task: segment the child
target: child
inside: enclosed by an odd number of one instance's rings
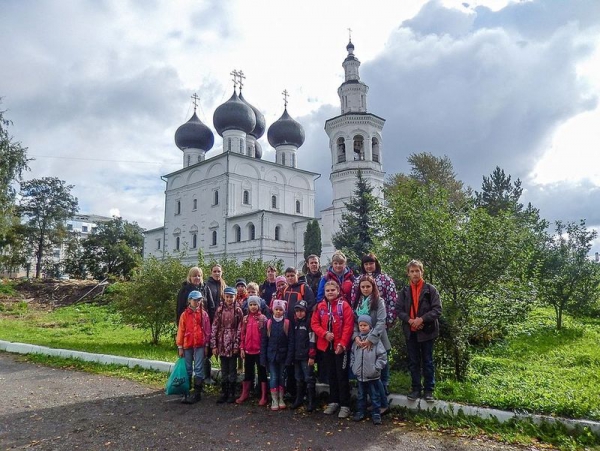
[[[366,398],[368,392],[372,402],[372,420],[375,425],[382,424],[380,410],[380,380],[381,372],[387,362],[387,353],[381,341],[374,345],[367,340],[372,326],[372,320],[370,315],[362,315],[358,316],[358,323],[359,333],[357,342],[352,344],[351,367],[358,380],[358,386],[357,411],[353,418],[354,421],[360,421],[366,417]]]
[[[271,410],[274,411],[287,408],[284,399],[284,370],[286,365],[290,365],[292,361],[293,341],[288,335],[294,332],[290,328],[290,324],[289,319],[283,317],[286,309],[285,301],[281,300],[275,300],[273,306],[273,317],[267,321],[267,327],[263,330],[261,344],[261,352],[260,356],[262,365],[269,368],[270,376],[270,388],[272,399]]]
[[[252,296],[256,296],[260,298],[259,308],[260,312],[268,318],[271,317],[269,309],[267,305],[266,301],[259,296],[259,285],[255,282],[249,282],[247,288],[248,297]],[[244,314],[247,315],[248,311],[247,301],[242,307]]]
[[[267,318],[259,311],[260,297],[252,295],[247,300],[249,313],[244,317],[242,326],[241,335],[240,353],[241,357],[244,361],[244,379],[242,383],[242,394],[236,401],[239,405],[248,399],[255,376],[255,367],[258,367],[258,379],[261,389],[261,398],[258,404],[262,406],[267,405],[267,377],[265,367],[260,364],[261,339],[262,331],[266,326]]]
[[[247,287],[245,279],[239,277],[236,281],[236,295],[235,299],[237,306],[243,309],[243,307],[246,303],[247,299],[249,295],[247,291]]]
[[[190,404],[200,401],[203,387],[204,373],[204,358],[208,347],[211,334],[211,327],[208,313],[203,309],[202,294],[198,291],[194,290],[189,293],[188,298],[188,306],[182,313],[179,319],[179,325],[177,333],[176,342],[179,356],[185,358],[186,370],[191,384],[192,374],[195,374],[194,385],[194,395],[186,394],[182,401],[183,403]]]
[[[218,404],[235,402],[235,387],[237,380],[236,362],[240,344],[241,336],[241,325],[243,320],[243,316],[241,308],[235,305],[235,301],[236,289],[227,286],[224,290],[224,303],[221,304],[216,311],[212,329],[211,342],[211,347],[214,355],[219,357],[221,365],[222,387],[222,393],[217,402]]]
[[[273,297],[271,300],[267,300],[269,303],[269,307],[272,313],[273,310],[273,306],[275,298],[276,299],[283,300],[284,298],[284,292],[287,287],[286,277],[282,276],[278,276],[276,279],[276,291],[273,295]]]
[[[294,369],[296,384],[296,399],[290,408],[295,409],[302,406],[305,393],[307,393],[308,401],[307,411],[312,412],[315,407],[315,399],[316,397],[315,388],[314,365],[316,352],[315,343],[315,336],[310,327],[307,316],[307,304],[305,300],[299,300],[294,307],[295,312],[294,331],[294,351],[293,355],[294,363]]]
[[[311,326],[316,336],[317,342],[317,349],[322,355],[321,361],[326,365],[330,390],[329,397],[329,404],[323,413],[331,415],[339,410],[338,418],[348,418],[350,414],[350,395],[348,365],[348,351],[354,327],[354,315],[350,306],[341,295],[338,283],[334,280],[328,280],[324,285],[325,299],[318,303],[311,319]]]

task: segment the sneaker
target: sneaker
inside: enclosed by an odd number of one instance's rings
[[[374,414],[372,416],[372,421],[374,425],[380,425],[382,424],[382,420],[380,415]]]
[[[429,391],[426,391],[424,395],[424,398],[426,402],[431,403],[435,401],[435,399],[433,395],[433,392]]]
[[[331,415],[337,412],[339,405],[338,403],[332,403],[328,404],[324,411],[324,414]]]
[[[358,412],[352,417],[353,422],[354,421],[357,422],[361,421],[366,417],[365,414]]]
[[[407,396],[408,400],[415,401],[421,397],[421,395],[420,391],[416,390],[414,390],[407,394]]]
[[[351,412],[349,407],[343,406],[342,406],[338,414],[338,418],[341,419],[345,419],[349,417]]]

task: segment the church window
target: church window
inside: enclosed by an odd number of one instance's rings
[[[372,158],[374,162],[380,162],[380,147],[379,142],[377,138],[372,138]]]
[[[276,209],[277,207],[277,198],[274,194],[271,198],[271,202],[272,208]]]
[[[195,233],[193,234],[192,235],[192,249],[196,249],[197,247],[197,234]]]
[[[180,237],[178,237],[180,236],[176,237],[175,242],[175,250],[178,251],[180,250]]]
[[[354,160],[363,160],[365,159],[364,150],[364,140],[363,136],[359,135],[356,135],[353,140],[354,144]]]
[[[175,214],[177,215],[181,214],[181,202],[182,201],[178,200],[176,202],[176,210]]]
[[[241,240],[241,228],[237,225],[235,225],[234,228],[234,237],[236,242],[240,242]]]
[[[281,155],[281,164],[284,165],[286,164],[286,160],[285,155],[283,152]]]
[[[276,226],[275,229],[275,240],[279,241],[281,238],[280,239],[281,226]]]
[[[249,237],[250,240],[254,240],[256,239],[255,232],[255,227],[253,223],[250,223],[248,227]]]
[[[161,248],[161,240],[159,239],[155,240],[157,241],[157,250],[160,250]]]
[[[194,198],[193,201],[193,209],[194,211],[197,210],[197,199]]]
[[[300,200],[296,200],[295,204],[296,208],[296,213],[301,213],[301,204]]]
[[[232,140],[233,139],[229,138],[227,140],[227,151],[231,151],[232,147]]]
[[[296,166],[296,157],[295,153],[291,155],[291,166],[295,168]]]
[[[343,137],[339,137],[337,141],[337,163],[341,163],[346,161],[345,148],[345,141]]]
[[[201,158],[202,158],[201,155],[198,155],[197,160],[198,163],[202,161]]]
[[[250,204],[250,195],[248,190],[244,190],[243,193],[243,204],[248,205]]]
[[[188,155],[187,158],[187,166],[190,166],[191,162],[191,155]]]
[[[212,232],[212,246],[216,246],[217,244],[217,231],[215,230],[213,231]]]
[[[244,144],[243,140],[240,139],[239,144],[239,152],[240,154],[244,154]]]
[[[219,203],[219,191],[217,190],[214,191],[213,201],[213,205],[218,205]]]

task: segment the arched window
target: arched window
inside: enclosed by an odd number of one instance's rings
[[[219,191],[217,190],[215,190],[214,193],[213,205],[218,205],[219,203]]]
[[[217,231],[215,230],[216,231],[212,231],[212,245],[215,246],[217,245]]]
[[[296,155],[294,152],[291,156],[291,166],[295,168],[296,166]]]
[[[296,213],[301,213],[301,205],[300,200],[296,200],[295,204],[296,206]]]
[[[239,144],[239,152],[240,154],[244,154],[244,144],[243,140],[240,139]]]
[[[275,229],[275,240],[277,240],[277,241],[281,239],[280,236],[281,228],[280,226],[276,226]]]
[[[180,250],[180,237],[176,237],[175,242],[175,250],[178,251]]]
[[[176,205],[176,213],[174,214],[178,215],[181,214],[181,201],[179,200],[177,200]]]
[[[195,233],[193,234],[192,235],[192,249],[196,249],[197,247],[197,234]]]
[[[233,229],[234,229],[234,238],[236,242],[240,242],[241,240],[241,228],[237,225],[235,225]]]
[[[191,162],[191,155],[188,155],[187,158],[187,166],[190,166]]]
[[[274,194],[271,198],[271,203],[273,209],[277,208],[277,198]]]
[[[231,151],[232,147],[232,140],[233,139],[229,138],[227,140],[227,150],[230,151]]]
[[[193,209],[194,211],[197,210],[197,199],[194,198],[193,201]]]
[[[379,152],[380,152],[378,139],[374,137],[373,139],[372,137],[372,158],[374,162],[380,162],[380,157]]]
[[[255,227],[253,223],[250,223],[248,226],[249,238],[250,240],[254,240],[256,239],[255,232]]]
[[[243,193],[243,204],[248,205],[250,204],[249,196],[249,192],[248,190],[244,190]]]
[[[339,137],[337,141],[337,162],[339,163],[344,162],[346,161],[345,150],[345,141],[343,137]]]
[[[363,136],[359,135],[355,135],[353,140],[354,144],[354,160],[363,160],[365,159],[364,154],[364,140]]]
[[[281,164],[284,165],[286,164],[286,160],[285,155],[283,152],[281,155]]]

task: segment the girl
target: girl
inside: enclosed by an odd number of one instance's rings
[[[248,307],[249,313],[244,317],[241,332],[240,356],[244,361],[244,369],[245,375],[242,384],[242,394],[236,401],[239,405],[248,399],[255,377],[255,367],[258,367],[258,379],[261,389],[261,398],[258,404],[262,406],[267,405],[267,379],[266,370],[264,366],[260,364],[261,337],[262,331],[266,326],[267,318],[260,312],[259,307],[261,298],[253,295],[248,298]]]
[[[233,287],[228,287],[224,289],[224,301],[217,309],[212,327],[211,344],[213,355],[218,356],[221,364],[222,386],[222,395],[218,398],[217,403],[221,404],[225,402],[230,403],[235,403],[235,388],[237,376],[236,363],[241,337],[241,325],[243,320],[243,316],[241,308],[237,307],[234,302],[236,291]]]
[[[272,399],[271,410],[275,410],[285,409],[286,405],[284,401],[284,372],[285,366],[291,365],[293,354],[293,340],[287,337],[291,332],[289,319],[285,318],[284,315],[286,308],[285,301],[277,299],[273,305],[273,317],[267,321],[267,326],[263,330],[261,344],[261,351],[260,355],[261,363],[264,367],[268,366],[270,374],[270,388]]]
[[[208,278],[206,282],[208,289],[210,289],[216,308],[223,302],[224,289],[228,286],[223,278],[223,271],[221,265],[216,264],[211,267],[211,274]]]
[[[186,368],[189,379],[191,383],[193,373],[195,374],[194,385],[194,396],[188,393],[181,402],[189,404],[200,401],[203,387],[204,373],[203,365],[204,363],[205,352],[208,347],[211,334],[211,328],[209,316],[203,308],[202,295],[199,291],[191,291],[188,297],[188,306],[182,313],[180,317],[176,340],[179,356],[185,358]]]
[[[380,297],[376,281],[371,275],[364,274],[359,278],[358,285],[359,289],[352,304],[356,319],[362,315],[370,316],[373,326],[370,330],[365,340],[360,340],[360,333],[357,319],[354,323],[354,330],[353,339],[355,344],[361,349],[373,349],[380,341],[388,354],[391,348],[391,346],[387,333],[386,323],[387,313],[384,301]],[[381,405],[380,413],[383,414],[387,411],[389,407],[385,388],[381,378],[377,383]]]
[[[312,316],[311,325],[317,340],[317,349],[322,355],[321,361],[325,364],[328,377],[330,391],[329,396],[329,404],[323,413],[331,415],[339,410],[338,418],[347,418],[350,414],[350,395],[348,371],[348,352],[354,328],[354,315],[351,307],[340,294],[339,284],[333,280],[325,281],[324,288],[325,299],[319,302]]]

